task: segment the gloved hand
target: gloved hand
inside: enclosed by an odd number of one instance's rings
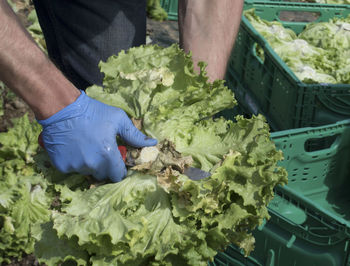
[[[42,135],[44,146],[52,162],[57,169],[64,173],[75,172],[93,175],[96,179],[101,180],[108,178],[115,182],[121,181],[127,171],[117,145],[116,136],[120,136],[127,144],[136,147],[152,146],[157,144],[157,140],[147,137],[136,128],[126,114],[122,109],[110,106],[89,97],[82,91],[77,100],[47,119],[38,121],[43,127]]]

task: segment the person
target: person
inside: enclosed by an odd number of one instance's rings
[[[85,88],[93,84],[101,85],[103,77],[98,68],[99,60],[104,61],[113,54],[117,54],[120,50],[144,44],[146,37],[146,0],[101,0],[97,1],[77,0],[33,0],[46,41],[49,58],[41,51],[21,24],[6,0],[0,0],[0,79],[12,90],[27,103],[34,113],[37,120],[43,127],[43,142],[53,164],[59,171],[66,173],[75,172],[92,175],[99,180],[109,179],[113,182],[119,182],[126,174],[126,168],[119,151],[116,140],[117,135],[128,144],[137,147],[154,146],[158,141],[148,137],[135,128],[125,112],[118,108],[107,105],[88,97],[84,92]],[[187,52],[192,51],[195,68],[198,61],[208,62],[207,72],[211,81],[224,78],[226,67],[239,27],[244,0],[179,0],[178,17],[180,46]]]

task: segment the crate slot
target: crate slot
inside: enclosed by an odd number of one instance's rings
[[[340,135],[333,135],[335,136],[330,136],[318,138],[309,139],[305,141],[304,147],[306,152],[313,152],[323,150],[329,150],[336,141],[339,136]],[[332,153],[326,153],[326,156],[328,156]]]

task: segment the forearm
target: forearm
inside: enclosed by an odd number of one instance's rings
[[[74,101],[80,94],[80,93],[64,76],[37,46],[17,18],[5,0],[0,0],[0,79],[29,105],[38,119],[44,119],[52,115]]]
[[[179,0],[179,20],[180,42],[180,46],[187,52],[191,51],[195,65],[195,69],[199,70],[196,66],[199,61],[204,61],[208,63],[207,72],[211,81],[218,79],[223,79],[226,72],[226,67],[240,24],[243,5],[243,0]]]

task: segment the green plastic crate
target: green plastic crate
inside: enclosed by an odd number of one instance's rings
[[[166,9],[165,10],[168,14],[168,20],[178,20],[178,0],[162,0],[160,1],[162,8]]]
[[[228,65],[226,80],[228,85],[235,93],[236,98],[243,107],[250,112],[264,114],[273,130],[281,130],[311,126],[316,126],[329,124],[346,119],[350,116],[350,85],[344,84],[306,84],[301,82],[273,50],[267,42],[253,27],[243,15],[239,32]],[[316,12],[320,14],[316,21],[326,21],[334,17],[346,17],[350,12],[350,5],[328,5],[280,2],[266,2],[246,1],[244,8],[248,9],[254,7],[257,15],[269,21],[279,21],[286,27],[300,33],[308,22],[293,22],[280,21],[279,17],[280,12]],[[264,50],[264,61],[255,54],[257,44]]]
[[[313,128],[306,128],[276,132],[271,135],[275,143],[277,148],[283,150],[285,159],[279,164],[286,168],[288,172],[288,185],[281,187],[276,187],[276,192],[286,198],[290,198],[302,204],[315,213],[319,213],[345,226],[350,237],[350,127],[350,120],[345,120],[334,124]]]

